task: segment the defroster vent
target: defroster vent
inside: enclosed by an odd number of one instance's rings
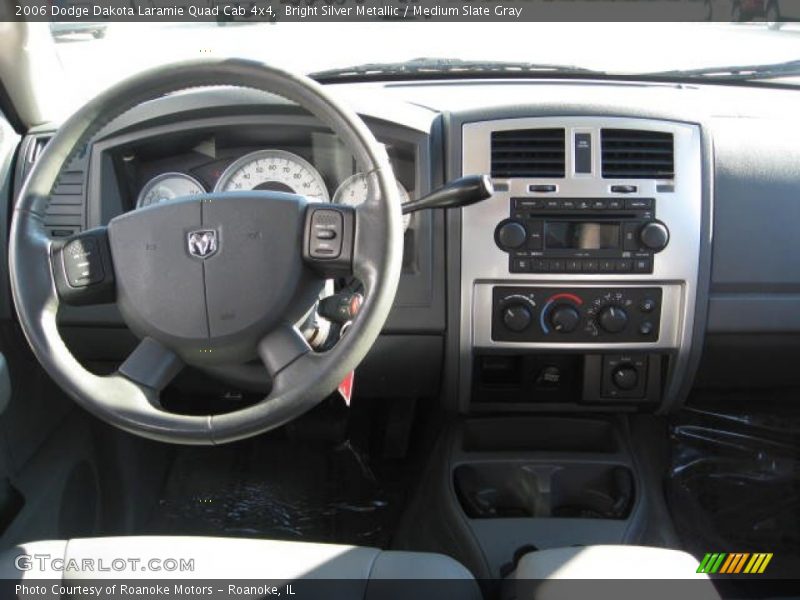
[[[674,149],[673,134],[664,132],[626,129],[602,129],[601,135],[602,157],[602,178],[633,179],[672,179],[674,175]]]
[[[565,176],[565,130],[561,128],[549,128],[545,129],[535,129],[500,131],[491,132],[491,174],[493,178],[561,178]]]

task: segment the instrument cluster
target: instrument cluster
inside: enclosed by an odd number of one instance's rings
[[[338,169],[325,168],[327,177],[311,162],[295,152],[276,148],[267,148],[243,153],[239,156],[207,161],[194,164],[190,161],[176,161],[168,170],[149,175],[136,191],[135,209],[209,192],[219,193],[256,190],[283,192],[302,195],[314,201],[339,203],[354,206],[359,205],[367,199],[369,188],[367,176],[354,170],[351,163],[349,170],[341,168],[341,159]],[[412,196],[407,187],[398,181],[399,197],[403,203],[410,201]],[[404,227],[408,227],[410,218],[407,214],[404,218]],[[154,165],[150,171],[159,169]],[[163,159],[158,165],[164,164]]]

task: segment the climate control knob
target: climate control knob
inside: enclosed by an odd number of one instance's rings
[[[521,332],[528,328],[532,321],[532,314],[530,308],[521,303],[515,302],[506,305],[502,311],[502,319],[503,323],[507,329],[513,332]]]
[[[553,308],[550,319],[551,324],[554,330],[560,333],[570,333],[576,330],[580,322],[580,314],[575,308],[569,305],[563,304]]]
[[[600,311],[598,318],[599,326],[608,333],[620,333],[625,329],[628,323],[628,317],[627,313],[623,308],[616,306],[607,306]]]
[[[527,231],[521,223],[512,220],[508,220],[500,224],[497,228],[495,234],[495,238],[498,245],[504,250],[511,250],[521,247],[525,242],[527,238]]]
[[[658,221],[653,221],[644,225],[639,232],[640,242],[646,247],[656,252],[663,250],[667,246],[670,237],[668,228],[662,223]]]

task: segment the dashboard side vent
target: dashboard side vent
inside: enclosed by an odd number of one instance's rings
[[[602,157],[602,178],[668,179],[674,178],[674,149],[673,134],[664,132],[626,129],[602,129],[601,135]]]
[[[81,231],[84,225],[85,187],[85,170],[78,160],[72,162],[67,169],[63,170],[59,176],[50,198],[50,202],[47,208],[44,219],[46,228],[52,237],[65,237]]]
[[[32,139],[27,151],[26,161],[29,169],[30,169],[40,156],[52,137],[46,134],[45,136],[37,136]]]
[[[45,226],[51,237],[67,237],[82,230],[84,225],[85,190],[88,154],[84,148],[60,174],[50,196],[50,202],[46,210],[44,218]],[[51,139],[52,135],[37,135],[31,137],[23,150],[23,161],[18,190]]]
[[[534,129],[499,131],[491,132],[491,174],[493,178],[563,178],[565,174],[565,128],[549,128],[547,129]]]

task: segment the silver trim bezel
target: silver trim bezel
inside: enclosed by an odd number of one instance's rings
[[[472,360],[475,350],[541,350],[608,351],[649,350],[670,351],[678,354],[675,365],[685,365],[692,341],[698,281],[703,207],[701,131],[698,125],[670,121],[621,117],[529,117],[465,123],[462,127],[462,175],[489,173],[491,169],[491,132],[513,129],[562,127],[566,129],[565,178],[540,178],[500,179],[508,190],[498,191],[489,200],[461,209],[460,345],[459,386],[462,408],[468,404],[471,387]],[[510,273],[508,269],[509,256],[496,245],[494,237],[495,225],[509,216],[510,199],[518,197],[577,198],[618,198],[643,197],[656,199],[655,217],[670,228],[670,245],[654,257],[654,271],[650,274],[536,274]],[[532,343],[498,342],[491,339],[492,288],[497,285],[512,285],[590,287],[661,287],[664,293],[659,341],[644,343]],[[602,179],[600,132],[601,128],[631,128],[673,133],[675,152],[675,178],[670,180],[624,179]],[[592,175],[574,175],[574,132],[592,132]],[[544,194],[528,192],[529,184],[555,184],[558,192]],[[637,194],[611,193],[610,187],[617,184],[638,186]],[[683,377],[685,369],[675,369],[669,372],[668,387],[675,388],[675,378]],[[666,182],[675,186],[672,192],[659,191],[657,186]]]
[[[330,194],[324,179],[317,168],[304,158],[294,153],[285,150],[272,148],[267,148],[248,153],[240,157],[230,164],[222,173],[215,184],[213,192],[218,193],[225,192],[225,188],[232,176],[246,164],[269,157],[277,157],[292,161],[300,165],[310,172],[320,186],[323,192],[322,202],[330,202]]]
[[[180,178],[190,182],[198,187],[201,191],[200,193],[207,193],[206,187],[198,180],[194,177],[186,173],[175,171],[171,171],[162,173],[151,178],[143,185],[137,197],[135,209],[143,208],[142,203],[147,193],[152,190],[155,186],[168,179]]]

